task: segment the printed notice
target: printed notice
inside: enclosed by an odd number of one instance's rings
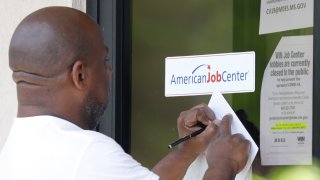
[[[260,113],[260,137],[262,165],[306,165],[312,163],[312,98],[313,66],[313,36],[292,36],[290,37],[282,37],[271,58],[265,70],[261,90]]]
[[[224,93],[229,93],[252,92],[255,90],[255,52],[242,52],[240,53],[235,53],[215,54],[207,55],[189,56],[167,57],[165,61],[165,97],[174,96],[187,96],[211,94],[215,90]]]
[[[264,34],[289,30],[296,29],[304,28],[313,26],[313,20],[314,0],[261,0],[260,19],[260,23],[259,34]]]
[[[225,114],[232,114],[233,118],[231,125],[231,133],[234,134],[239,133],[243,134],[245,138],[251,142],[251,147],[248,160],[246,165],[243,170],[236,175],[235,180],[248,180],[252,179],[252,171],[251,166],[254,159],[258,151],[258,148],[254,141],[237,116],[221,93],[217,91],[214,91],[208,105],[214,112],[217,119],[222,119]],[[199,155],[195,161],[191,164],[186,173],[184,180],[202,179],[208,167],[207,161],[204,153]]]

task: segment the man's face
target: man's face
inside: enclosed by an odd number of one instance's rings
[[[107,106],[110,89],[112,70],[111,66],[109,63],[109,54],[108,49],[104,46],[102,36],[101,34],[97,39],[97,42],[94,48],[94,54],[90,60],[91,61],[89,69],[90,81],[88,84],[89,88],[88,96],[87,96],[85,104],[85,112],[88,118],[88,124],[91,129],[97,125],[99,117],[102,116]]]

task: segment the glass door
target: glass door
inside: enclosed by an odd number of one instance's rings
[[[208,103],[210,95],[201,96],[175,97],[165,98],[164,93],[164,58],[171,56],[181,56],[250,51],[256,51],[256,90],[252,93],[244,93],[224,95],[235,111],[242,110],[238,113],[245,113],[250,124],[254,130],[253,136],[257,136],[257,143],[259,143],[260,116],[261,112],[260,107],[261,89],[265,70],[276,48],[282,37],[293,36],[304,36],[313,35],[314,31],[313,27],[301,28],[259,35],[259,29],[261,0],[227,0],[223,1],[213,0],[193,1],[151,0],[147,1],[132,1],[132,17],[131,21],[132,33],[132,52],[131,103],[131,155],[144,165],[151,168],[168,152],[167,145],[173,140],[177,138],[176,120],[180,112],[200,103]],[[270,166],[261,167],[259,155],[254,163],[253,171],[257,174],[266,175]],[[319,77],[318,72],[314,71],[315,77]],[[315,108],[319,101],[309,108]],[[319,65],[314,61],[315,70]],[[314,84],[314,88],[319,86],[318,82]],[[311,98],[319,97],[311,94]],[[314,116],[320,117],[315,112]]]

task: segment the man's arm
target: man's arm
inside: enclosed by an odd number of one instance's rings
[[[174,180],[183,178],[189,166],[203,150],[201,152],[202,147],[200,149],[200,146],[206,147],[207,147],[208,144],[206,143],[207,139],[211,139],[214,134],[215,130],[213,123],[211,123],[201,135],[202,135],[204,139],[203,140],[199,140],[199,145],[197,148],[193,147],[194,148],[185,146],[185,142],[181,144],[171,152],[164,158],[152,169],[155,173],[159,175],[162,180],[167,179],[174,179]],[[197,149],[200,151],[195,151],[195,149]]]
[[[205,105],[198,105],[191,109],[180,114],[178,121],[179,136],[182,137],[200,128],[198,127],[199,123],[207,126],[203,132],[197,136],[181,144],[158,163],[153,169],[154,172],[160,176],[160,179],[165,180],[170,179],[174,180],[183,178],[189,166],[196,158],[202,152],[207,149],[207,156],[208,168],[204,176],[204,179],[229,180],[235,178],[236,174],[242,170],[246,164],[249,154],[250,146],[250,142],[244,138],[242,134],[231,135],[231,122],[232,116],[228,115],[223,118],[218,127],[214,121],[215,117],[212,111]]]
[[[174,180],[183,178],[190,164],[195,160],[197,156],[205,150],[210,142],[217,132],[217,125],[213,122],[215,118],[213,113],[206,105],[203,104],[196,106],[189,110],[181,113],[178,119],[177,124],[180,138],[200,128],[199,123],[207,126],[203,132],[197,136],[179,145],[175,148],[155,166],[152,170],[161,177],[159,179],[165,180],[170,179]]]

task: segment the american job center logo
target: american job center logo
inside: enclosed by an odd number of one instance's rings
[[[237,82],[246,81],[248,77],[249,71],[230,71],[224,70],[220,71],[213,66],[208,64],[201,64],[192,69],[189,74],[185,74],[173,73],[171,76],[170,85],[184,85],[197,84],[218,83],[226,83]]]

